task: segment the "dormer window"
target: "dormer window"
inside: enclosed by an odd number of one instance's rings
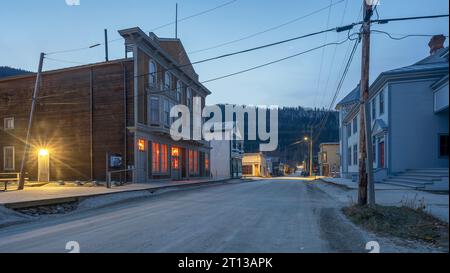
[[[149,82],[149,86],[154,87],[157,85],[157,66],[155,62],[154,61],[150,61],[149,64],[149,79],[148,77]]]
[[[171,73],[167,71],[165,74],[164,86],[166,90],[167,91],[171,91],[172,87],[172,75]]]

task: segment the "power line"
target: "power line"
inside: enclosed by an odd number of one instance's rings
[[[391,22],[403,21],[412,20],[431,19],[435,19],[440,18],[449,17],[449,14],[442,14],[440,15],[419,16],[409,17],[392,18],[380,19],[372,20],[369,22],[373,23],[384,24]]]
[[[308,50],[292,55],[273,61],[260,65],[247,69],[243,70],[223,76],[201,82],[201,84],[226,78],[240,74],[254,70],[260,68],[274,64],[280,62],[299,56],[316,50],[319,49],[324,48],[328,46],[335,45],[339,45],[344,43],[349,40],[346,39],[346,40],[339,42],[328,43]]]
[[[261,68],[281,62],[311,52],[328,46],[335,45],[339,45],[344,43],[348,41],[348,39],[342,40],[344,41],[324,44],[289,56],[269,62],[256,66],[243,70],[225,75],[207,80],[200,82],[202,84],[220,80],[248,72]],[[79,91],[70,91],[65,93],[39,97],[39,99],[52,98],[66,95],[77,92]],[[164,93],[177,90],[177,88],[171,88],[163,90],[156,93],[151,93],[148,95],[155,95],[159,93]],[[196,84],[194,83],[190,84],[185,87],[190,87]],[[133,98],[134,96],[129,96],[129,98]],[[137,96],[140,97],[144,95]]]
[[[317,82],[317,84],[314,97],[313,105],[315,105],[318,96],[320,84],[321,83],[323,67],[325,52],[325,48],[322,49],[322,50],[320,66],[319,72],[319,76]],[[326,28],[330,27],[329,26],[330,19],[331,13],[331,11],[332,9],[330,4],[326,25]],[[328,32],[325,36],[325,44],[328,40]],[[308,123],[307,127],[310,127],[311,125],[312,120]],[[331,5],[333,1],[334,0],[330,0]]]
[[[175,24],[175,23],[185,21],[198,16],[211,12],[218,9],[229,5],[237,1],[238,0],[232,0],[215,7],[205,10],[189,16],[182,18],[177,21],[173,21],[169,23],[164,24],[155,28],[151,30],[152,32],[159,29]]]
[[[342,87],[347,75],[352,62],[357,49],[360,42],[359,38],[354,44],[352,51],[348,60],[346,64],[346,66],[341,78],[329,107],[329,110],[324,118],[321,123],[320,128],[315,138],[314,142],[318,140],[328,120],[330,113],[329,111],[333,108],[333,104],[334,105]]]
[[[379,30],[371,30],[371,32],[382,34],[384,34],[390,38],[390,39],[397,40],[402,40],[411,37],[430,37],[435,36],[432,34],[407,34],[403,35],[400,37],[394,37],[395,34],[391,34],[391,33]],[[446,36],[447,38],[449,37],[447,36]],[[398,35],[400,35],[399,33]]]
[[[296,22],[302,20],[311,16],[319,13],[324,10],[328,9],[335,5],[342,3],[345,0],[341,0],[333,4],[333,3],[325,7],[318,9],[314,11],[291,20],[276,26],[266,29],[262,31],[251,34],[238,39],[233,40],[212,46],[207,48],[190,51],[189,54],[194,54],[214,49],[239,42],[245,40],[258,36],[277,29],[281,28],[285,26]]]

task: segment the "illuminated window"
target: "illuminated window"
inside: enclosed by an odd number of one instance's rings
[[[194,172],[195,174],[199,174],[199,165],[198,167],[199,160],[199,156],[198,158],[199,154],[198,151],[194,151]]]
[[[167,173],[168,171],[168,146],[166,144],[162,144],[161,147],[161,172],[163,173]]]
[[[3,169],[6,171],[11,171],[15,170],[15,147],[13,146],[8,146],[3,148],[3,162],[4,164]]]
[[[205,154],[205,169],[207,173],[209,170],[209,155],[207,154]]]
[[[145,151],[145,145],[146,147],[145,143],[145,140],[141,139],[139,139],[138,142],[138,147],[139,151]]]
[[[179,148],[178,148],[175,147],[171,149],[172,160],[171,161],[172,169],[179,169]]]
[[[192,150],[189,150],[189,173],[192,174],[194,173],[193,152]]]
[[[156,143],[152,143],[152,169],[153,173],[159,173],[161,172],[160,163],[160,144]]]

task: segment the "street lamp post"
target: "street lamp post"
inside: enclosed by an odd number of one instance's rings
[[[309,141],[309,158],[309,174],[312,178],[313,168],[313,141],[312,137],[307,137],[307,135],[304,139],[305,141]]]

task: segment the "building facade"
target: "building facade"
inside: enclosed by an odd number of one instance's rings
[[[340,168],[339,147],[339,143],[321,143],[320,146],[320,150],[318,155],[319,163],[319,175],[327,177],[339,177]]]
[[[265,157],[264,154],[260,153],[245,153],[244,156],[242,160],[242,173],[244,177],[267,177],[269,176],[269,172],[267,162]]]
[[[211,151],[211,176],[216,179],[237,178],[242,178],[242,160],[244,153],[244,142],[241,138],[237,128],[234,122],[226,122],[218,125],[223,130],[216,131],[213,133],[214,139],[210,141]]]
[[[42,74],[40,90],[31,133],[31,148],[26,166],[27,176],[31,181],[42,180],[55,181],[59,180],[104,181],[106,177],[106,172],[114,161],[116,167],[123,169],[132,169],[125,176],[136,183],[144,183],[156,180],[175,180],[209,176],[210,148],[208,142],[190,140],[174,141],[170,134],[170,125],[175,119],[169,116],[171,107],[178,104],[186,105],[190,110],[192,122],[193,99],[198,96],[204,108],[206,96],[211,92],[198,82],[198,76],[189,64],[189,60],[179,39],[160,39],[152,33],[148,36],[138,28],[118,31],[124,38],[127,51],[133,55],[124,59],[51,71]],[[0,119],[4,122],[0,134],[0,172],[19,173],[31,104],[31,100],[36,74],[27,75],[0,79]],[[48,168],[48,177],[38,175]]]
[[[392,70],[381,73],[370,87],[368,106],[370,114],[371,136],[373,155],[374,180],[378,182],[382,181],[388,177],[412,169],[419,169],[448,168],[448,136],[449,132],[448,91],[448,47],[444,49],[442,38],[440,43],[436,44],[436,37],[430,42],[431,52],[430,56],[410,66]],[[359,144],[359,99],[360,89],[358,85],[354,90],[347,95],[338,105],[340,124],[340,139],[341,173],[343,177],[357,179],[358,170]]]

